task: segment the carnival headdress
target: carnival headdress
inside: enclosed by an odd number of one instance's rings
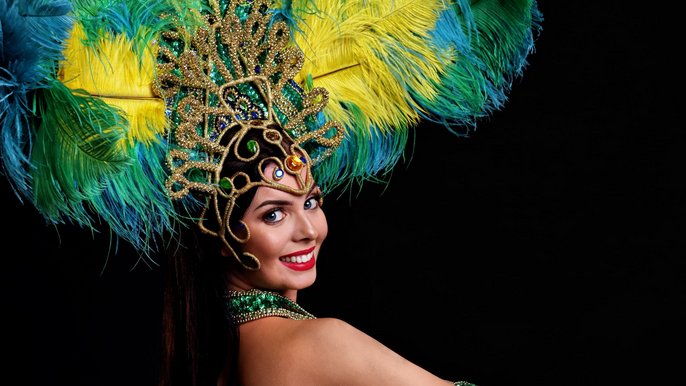
[[[533,0],[394,0],[315,1],[221,0],[72,0],[0,0],[0,122],[3,169],[20,199],[30,201],[52,223],[69,222],[96,229],[100,220],[147,257],[175,235],[178,227],[193,223],[228,244],[228,239],[245,240],[227,225],[236,198],[254,186],[280,187],[278,174],[251,178],[244,174],[227,175],[221,171],[227,158],[245,162],[276,162],[281,173],[307,170],[298,186],[309,189],[314,178],[325,192],[370,180],[381,181],[403,155],[410,131],[422,120],[437,122],[459,135],[470,133],[479,119],[502,107],[513,82],[524,70],[542,19]],[[278,155],[264,156],[254,135],[279,149]],[[214,229],[204,222],[213,217]]]

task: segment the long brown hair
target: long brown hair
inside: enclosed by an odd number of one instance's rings
[[[233,259],[221,255],[219,239],[200,232],[194,224],[180,233],[178,242],[167,253],[164,268],[165,285],[162,321],[162,362],[159,386],[216,386],[220,374],[228,363],[229,369],[226,386],[239,386],[238,366],[239,344],[239,333],[237,327],[228,322],[225,305],[226,278],[230,269],[241,269]],[[227,159],[223,166],[223,175],[242,170],[253,179],[259,179],[258,162],[245,163]],[[240,219],[254,197],[255,188],[238,197],[232,219]],[[246,140],[253,139],[259,142],[261,158],[280,154],[272,145],[259,136],[250,135]],[[282,141],[283,148],[289,148],[293,141],[285,135]],[[237,244],[232,248],[241,248]]]
[[[168,252],[165,269],[165,285],[162,324],[163,335],[162,348],[162,362],[160,386],[216,386],[219,375],[228,360],[232,368],[230,374],[237,378],[237,368],[239,338],[237,328],[227,323],[224,304],[225,278],[226,266],[225,259],[217,253],[219,247],[208,248],[218,243],[197,231],[187,231],[185,235],[187,244],[178,246],[174,251]],[[233,379],[229,384],[238,385],[237,379]]]

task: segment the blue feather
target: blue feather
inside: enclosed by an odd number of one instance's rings
[[[324,192],[330,192],[344,185],[344,192],[357,184],[360,189],[365,181],[382,182],[403,155],[408,140],[409,132],[406,127],[396,127],[397,131],[381,130],[372,126],[368,133],[364,130],[356,129],[347,130],[344,140],[335,152],[329,157],[317,164],[313,171],[315,179]],[[353,104],[346,105],[352,116],[362,116],[361,110]],[[365,124],[361,122],[357,125],[366,128]]]
[[[159,30],[167,26],[171,19],[160,17],[164,13],[172,13],[171,2],[167,0],[153,0],[145,1],[133,0],[113,1],[91,0],[73,0],[75,4],[76,17],[83,26],[86,37],[84,44],[96,46],[103,37],[123,35],[133,42],[133,50],[140,55],[148,47],[148,43],[154,38]]]
[[[523,70],[527,64],[527,58],[533,49],[534,37],[539,31],[542,18],[533,0],[513,0],[509,2],[459,0],[442,13],[431,35],[431,42],[441,50],[454,52],[457,56],[442,75],[439,83],[434,85],[439,95],[429,101],[409,89],[411,94],[422,108],[419,112],[423,119],[442,124],[454,133],[460,135],[466,135],[476,127],[477,120],[503,108],[514,80],[522,75]]]
[[[314,0],[305,0],[301,6],[297,8],[293,9],[293,0],[283,0],[279,7],[275,7],[269,11],[272,13],[271,24],[278,21],[284,21],[288,26],[292,39],[296,33],[307,34],[300,26],[305,24],[301,16],[303,14],[315,14],[320,12]]]
[[[450,64],[440,83],[433,86],[439,91],[435,99],[430,101],[422,99],[420,95],[410,90],[411,95],[418,100],[423,109],[418,112],[426,120],[439,123],[444,125],[456,134],[464,134],[476,125],[477,118],[483,116],[487,100],[499,100],[504,97],[503,93],[498,94],[491,86],[483,74],[485,67],[471,51],[471,42],[476,32],[472,13],[467,1],[458,1],[455,5],[463,16],[461,20],[456,12],[450,8],[443,11],[440,16],[435,28],[431,34],[431,39],[438,49],[445,52],[453,50],[460,54],[460,60]],[[466,85],[470,85],[468,89],[464,89]]]
[[[143,256],[150,257],[152,252],[158,251],[158,237],[173,234],[178,216],[165,188],[164,183],[166,177],[164,164],[167,147],[166,143],[161,140],[150,146],[136,143],[135,148],[131,150],[132,156],[137,162],[132,163],[126,171],[110,179],[101,195],[93,197],[90,201],[90,205],[118,236],[132,244]]]
[[[67,0],[27,0],[19,2],[8,0],[0,0],[0,132],[2,144],[2,167],[19,199],[31,197],[30,186],[30,175],[31,163],[29,158],[35,129],[33,125],[34,112],[32,99],[34,90],[48,86],[54,74],[55,63],[61,59],[62,43],[67,36],[72,24],[72,20],[69,15],[71,8]]]

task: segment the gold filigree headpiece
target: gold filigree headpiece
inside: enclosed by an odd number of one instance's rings
[[[248,2],[210,1],[211,10],[202,14],[202,23],[191,31],[184,26],[164,33],[160,46],[156,92],[166,100],[171,126],[168,139],[170,143],[169,162],[171,173],[165,184],[169,195],[177,201],[195,193],[203,194],[205,202],[198,224],[203,232],[220,238],[238,260],[247,268],[259,270],[259,261],[252,255],[235,251],[229,240],[245,243],[250,236],[249,231],[239,234],[231,229],[230,222],[237,197],[254,188],[265,186],[297,194],[306,194],[313,185],[311,167],[329,155],[340,143],[343,133],[342,126],[332,121],[324,123],[319,114],[328,101],[328,93],[323,87],[305,91],[292,80],[303,66],[303,52],[289,44],[289,31],[285,22],[273,20],[266,0]],[[298,189],[279,183],[285,172],[295,176],[298,182]],[[257,179],[241,167],[230,171],[224,170],[227,164],[236,162],[257,172]],[[277,165],[273,175],[267,176],[262,172],[269,161]],[[268,152],[259,143],[270,148]]]

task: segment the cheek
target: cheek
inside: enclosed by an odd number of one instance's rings
[[[321,215],[317,220],[317,225],[316,225],[318,232],[318,239],[320,243],[327,237],[328,233],[328,224],[326,218],[326,216],[321,211]]]
[[[255,228],[257,229],[251,229],[251,235],[244,247],[244,250],[253,254],[259,258],[257,259],[263,259],[274,255],[278,255],[278,250],[279,246],[284,245],[283,240],[280,239],[281,233],[272,231],[265,229]]]

